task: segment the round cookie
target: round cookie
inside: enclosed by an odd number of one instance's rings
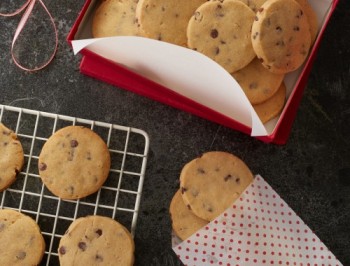
[[[0,248],[1,252],[0,261],[0,265],[39,265],[40,261],[41,261],[45,251],[45,242],[38,225],[32,218],[17,211],[8,209],[2,209],[0,212]]]
[[[262,103],[253,106],[262,123],[266,123],[267,122],[278,115],[282,110],[284,106],[286,99],[286,88],[284,83],[282,83],[280,87],[276,93],[269,99]]]
[[[139,24],[143,35],[149,38],[160,40],[182,46],[186,46],[187,44],[186,30],[188,22],[196,9],[199,6],[207,0],[194,0],[190,1],[186,0],[170,0],[166,1],[160,0],[140,0],[137,6],[136,15]]]
[[[107,178],[110,170],[110,156],[108,148],[105,142],[94,132],[91,129],[79,126],[68,126],[57,131],[49,138],[42,148],[39,158],[38,166],[40,176],[43,182],[52,193],[57,196],[64,199],[78,199],[89,195],[95,192],[100,188]]]
[[[282,82],[285,75],[273,73],[266,69],[256,57],[253,61],[244,68],[232,74],[232,75],[239,84],[243,90],[251,104],[257,104],[261,103],[265,101],[274,95],[280,86]]]
[[[318,33],[318,18],[316,13],[311,6],[308,1],[309,0],[295,0],[299,3],[303,10],[305,14],[308,19],[309,24],[310,28],[311,39],[311,43],[312,45],[315,41]]]
[[[224,0],[222,1],[209,1],[201,5],[190,19],[187,29],[188,47],[202,53],[215,61],[230,73],[237,71],[247,65],[253,60],[255,56],[250,37],[251,29],[255,14],[249,7],[240,1],[232,0]]]
[[[94,38],[104,37],[119,36],[139,36],[139,28],[135,18],[136,10],[137,0],[104,0],[96,10],[93,17],[92,26],[92,34]]]
[[[103,265],[124,266],[133,265],[134,259],[134,242],[132,237],[126,228],[116,221],[110,218],[101,216],[94,215],[80,218],[71,223],[66,233],[62,237],[59,243],[58,252],[60,264],[62,266],[73,265]]]
[[[17,135],[13,131],[9,129],[0,122],[0,191],[2,191],[11,185],[15,180],[17,175],[23,167],[24,161],[24,154],[22,146],[20,142],[17,138]]]
[[[307,57],[311,43],[310,28],[308,21],[300,5],[295,0],[267,0],[256,13],[256,17],[252,27],[252,44],[257,56],[266,68],[275,73],[287,73],[295,70],[300,67]]]
[[[186,164],[182,170],[180,176],[180,185],[184,202],[193,212],[197,216],[207,221],[212,221],[230,206],[253,180],[253,176],[250,170],[242,160],[235,156],[225,152],[214,151],[205,153],[200,157],[193,160]]]
[[[171,216],[172,223],[172,227],[176,235],[182,240],[184,240],[191,236],[194,233],[203,227],[208,223],[207,221],[202,219],[195,215],[193,213],[185,204],[182,198],[181,191],[182,190],[178,190],[173,197],[171,202],[169,211]]]

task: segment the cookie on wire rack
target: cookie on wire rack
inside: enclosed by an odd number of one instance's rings
[[[24,161],[24,154],[22,146],[15,133],[11,130],[7,128],[4,124],[0,123],[0,191],[2,191],[9,187],[15,180],[17,175],[23,167]]]
[[[111,163],[110,154],[106,144],[100,136],[90,129],[82,126],[68,126],[57,131],[50,137],[44,145],[39,156],[38,168],[41,179],[48,189],[55,195],[63,199],[78,199],[92,194],[98,191],[108,177]]]
[[[42,260],[45,250],[45,242],[39,227],[35,221],[30,217],[17,211],[8,209],[2,209],[0,212],[0,249],[1,253],[0,260],[0,265],[38,265]]]
[[[61,239],[59,243],[58,252],[60,264],[62,266],[73,265],[103,265],[126,266],[133,265],[134,259],[134,250],[135,248],[133,238],[127,229],[118,222],[108,217],[94,215],[82,217],[72,222],[65,234]]]

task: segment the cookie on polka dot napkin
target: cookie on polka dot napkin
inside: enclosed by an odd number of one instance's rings
[[[247,165],[241,159],[234,155],[226,152],[216,151],[211,151],[203,154],[199,157],[191,161],[184,166],[180,175],[180,184],[183,201],[194,214],[204,220],[209,221],[213,220],[219,215],[235,201],[249,184],[253,181],[253,175]]]
[[[208,223],[207,221],[200,218],[193,213],[185,204],[182,198],[181,192],[179,189],[174,195],[170,204],[169,212],[171,217],[172,224],[172,228],[177,236],[182,240],[184,240],[200,229]]]
[[[253,181],[236,201],[218,217],[202,229],[198,231],[189,238],[173,247],[173,249],[181,261],[186,265],[192,266],[197,265],[315,265],[319,266],[326,265],[338,266],[342,265],[325,245],[287,204],[280,197],[261,176],[256,176]]]

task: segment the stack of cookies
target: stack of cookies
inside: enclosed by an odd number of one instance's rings
[[[307,0],[192,0],[103,0],[93,16],[92,31],[93,37],[103,37],[123,35],[130,36],[141,36],[175,44],[195,50],[209,57],[220,65],[233,76],[242,88],[261,120],[265,123],[278,115],[284,107],[286,96],[286,88],[283,82],[285,74],[298,69],[305,61],[318,32],[318,22],[316,14]]]
[[[249,185],[253,180],[253,175],[250,170],[244,162],[236,156],[226,152],[214,151],[208,152],[186,164],[183,168],[180,175],[180,187],[173,197],[170,206],[169,210],[172,222],[172,227],[176,235],[182,240],[186,239],[209,222],[213,220],[233,204],[233,203]]]

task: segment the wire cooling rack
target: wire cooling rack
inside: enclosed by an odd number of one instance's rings
[[[6,190],[0,193],[0,209],[7,208],[17,210],[32,217],[40,227],[46,243],[46,250],[41,265],[59,265],[57,249],[60,239],[72,221],[79,217],[90,215],[103,215],[115,219],[129,229],[134,237],[145,173],[149,146],[149,137],[144,131],[138,129],[100,122],[9,106],[0,105],[0,121],[7,127],[15,131],[23,147],[25,163],[15,182]],[[43,184],[38,173],[38,160],[41,149],[46,140],[56,131],[61,128],[70,125],[76,125],[89,127],[102,137],[108,145],[111,156],[111,167],[108,179],[98,192],[85,198],[77,200],[64,200],[54,196]]]

